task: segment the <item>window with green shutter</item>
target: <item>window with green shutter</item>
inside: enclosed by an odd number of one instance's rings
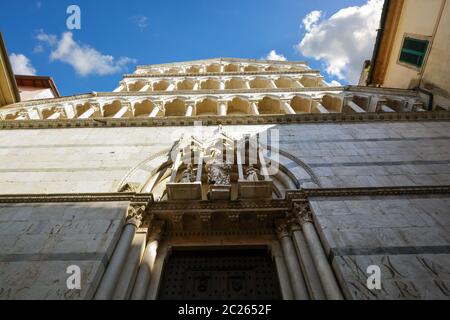
[[[405,37],[399,60],[401,62],[409,64],[419,68],[422,66],[427,50],[429,44],[429,40],[422,40],[409,37]]]

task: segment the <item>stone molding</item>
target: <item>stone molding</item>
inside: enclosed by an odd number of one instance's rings
[[[280,74],[284,75],[289,74],[309,74],[320,75],[320,70],[314,69],[310,69],[308,70],[290,70],[262,71],[264,70],[258,71],[226,72],[213,72],[191,73],[169,73],[137,74],[124,74],[123,78],[163,78],[170,77],[168,78],[179,77],[190,77],[225,76],[239,76],[262,75],[274,75]]]
[[[346,197],[369,196],[390,196],[413,195],[440,194],[450,194],[450,185],[444,185],[442,186],[422,186],[416,187],[412,186],[398,187],[384,187],[362,188],[322,188],[314,189],[288,190],[286,193],[286,201],[291,202],[297,200],[306,200],[312,197]]]
[[[131,224],[139,228],[145,228],[148,232],[152,239],[158,240],[161,236],[162,231],[173,236],[213,236],[236,235],[260,235],[275,236],[273,227],[276,226],[276,234],[280,238],[288,236],[293,232],[301,229],[301,225],[307,222],[313,223],[312,212],[308,200],[315,197],[360,196],[382,196],[424,194],[450,194],[450,186],[430,186],[428,187],[399,187],[365,188],[317,189],[289,190],[286,195],[286,199],[272,200],[224,201],[174,201],[154,202],[151,194],[123,193],[83,194],[0,195],[0,203],[23,204],[27,203],[82,202],[118,202],[128,201],[126,224]]]
[[[308,198],[315,197],[346,197],[369,196],[390,196],[413,195],[450,194],[450,185],[444,185],[442,186],[425,186],[413,187],[409,186],[399,187],[348,188],[321,188],[294,190],[287,190],[285,199],[271,200],[222,201],[182,201],[184,202],[173,201],[155,202],[151,193],[123,193],[119,192],[105,193],[74,193],[52,194],[0,194],[0,203],[9,203],[13,204],[30,203],[50,203],[105,202],[123,202],[127,201],[135,203],[146,203],[152,212],[165,211],[177,212],[178,211],[196,211],[200,210],[213,211],[224,209],[225,211],[230,210],[237,212],[263,209],[280,211],[289,209],[289,205],[295,201],[302,200],[307,201]]]
[[[276,60],[256,59],[237,58],[229,57],[215,57],[215,58],[192,60],[181,62],[173,62],[158,64],[154,64],[138,65],[135,69],[140,69],[160,67],[173,67],[183,65],[195,65],[205,63],[209,63],[207,64],[214,63],[237,63],[237,62],[253,64],[256,63],[262,64],[285,65],[287,64],[292,65],[305,65],[308,63],[305,61],[280,61]]]
[[[153,195],[149,193],[125,193],[116,192],[112,193],[84,193],[50,194],[27,194],[5,195],[0,195],[0,203],[12,203],[16,204],[25,203],[67,203],[74,202],[72,203],[81,202],[123,202],[152,203],[154,202]]]
[[[129,127],[150,127],[173,126],[194,126],[194,122],[202,121],[203,125],[247,125],[280,124],[319,123],[348,123],[369,122],[418,121],[450,121],[450,111],[439,111],[437,112],[413,112],[379,113],[338,113],[318,114],[258,115],[248,115],[236,117],[228,116],[204,116],[182,117],[146,118],[124,118],[120,119],[106,118],[80,119],[38,120],[25,120],[21,121],[9,120],[4,120],[0,121],[0,130],[23,129],[51,129],[74,128]]]

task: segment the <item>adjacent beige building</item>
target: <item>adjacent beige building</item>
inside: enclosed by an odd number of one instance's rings
[[[16,85],[14,76],[11,65],[9,59],[7,50],[1,32],[0,33],[0,107],[20,101],[20,96]]]
[[[430,108],[446,109],[450,107],[450,71],[449,67],[450,55],[450,3],[446,0],[386,0],[383,12],[381,25],[372,61],[372,65],[367,84],[377,86],[418,90]]]

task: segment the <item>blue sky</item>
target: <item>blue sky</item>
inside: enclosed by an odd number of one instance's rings
[[[345,62],[356,51],[364,51],[354,60],[358,60],[362,57],[370,58],[377,24],[365,25],[366,15],[376,15],[380,8],[380,0],[369,0],[371,9],[366,4],[368,0],[341,0],[337,1],[321,0],[230,0],[226,1],[194,0],[190,1],[98,0],[65,1],[61,0],[18,0],[8,3],[6,10],[0,10],[0,29],[3,33],[9,53],[15,55],[14,64],[27,63],[28,69],[39,75],[53,76],[62,95],[68,95],[96,91],[110,91],[115,88],[125,72],[133,72],[136,64],[150,64],[218,57],[260,58],[265,57],[273,50],[290,60],[307,60],[312,68],[320,68],[328,81],[335,80],[345,84],[351,78],[345,71],[351,66]],[[356,30],[368,28],[368,46],[355,50],[346,46],[358,45],[354,38],[346,38],[342,44],[334,33],[347,33],[353,26]],[[72,30],[72,35],[63,38],[63,34],[69,32],[66,26],[66,9],[71,3],[81,7],[81,30]],[[314,11],[321,13],[311,16],[310,23],[306,26],[302,19]],[[321,31],[328,32],[330,38],[313,36]],[[308,33],[309,37],[300,50],[297,46]],[[356,17],[361,17],[362,26],[354,22]],[[339,54],[340,60],[334,60],[333,53]],[[355,65],[363,65],[361,61],[351,61]],[[339,70],[334,70],[331,64],[339,65]],[[342,8],[342,14],[332,18]],[[98,63],[105,63],[104,68],[99,68]],[[16,58],[23,55],[27,60]]]

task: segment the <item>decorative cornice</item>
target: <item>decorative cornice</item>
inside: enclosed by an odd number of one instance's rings
[[[264,75],[283,74],[281,75],[290,74],[309,74],[320,75],[320,70],[312,69],[308,69],[306,70],[293,70],[261,71],[224,72],[185,73],[167,73],[161,74],[157,73],[151,74],[124,74],[123,78],[162,78],[185,77],[196,77],[219,76],[239,76],[260,75]]]
[[[283,212],[288,209],[287,203],[283,200],[248,200],[244,201],[189,201],[177,202],[173,201],[163,202],[156,202],[151,205],[152,212],[156,214],[162,212],[183,213],[200,212],[207,213],[220,211],[225,212],[229,211],[235,214],[245,212],[253,212],[256,210],[260,210],[268,212],[275,212],[273,211]]]
[[[138,65],[135,69],[142,69],[160,67],[169,67],[183,65],[194,65],[202,63],[215,63],[228,62],[232,62],[251,63],[249,64],[256,63],[264,64],[295,65],[307,65],[307,61],[280,61],[276,60],[254,59],[237,58],[225,57],[217,57],[213,58],[204,59],[185,61],[164,63],[160,64]]]
[[[166,211],[177,212],[183,212],[203,210],[204,211],[215,211],[219,210],[235,212],[261,210],[265,213],[258,212],[262,220],[268,212],[279,211],[284,211],[289,209],[289,204],[299,200],[307,201],[308,198],[315,197],[346,197],[369,196],[388,196],[411,195],[444,194],[450,194],[450,185],[442,185],[444,186],[396,187],[354,188],[326,188],[291,190],[287,190],[285,200],[256,200],[234,201],[187,201],[179,202],[175,201],[159,202],[154,202],[152,193],[123,193],[119,192],[111,193],[78,193],[56,194],[30,194],[0,195],[0,203],[49,203],[104,202],[123,202],[128,201],[136,203],[147,203],[152,212],[162,212]]]
[[[7,120],[0,121],[0,130],[21,129],[51,129],[74,128],[128,127],[149,127],[172,126],[193,126],[195,122],[202,121],[203,125],[247,125],[280,124],[319,123],[343,123],[376,122],[411,121],[450,121],[450,111],[437,111],[435,112],[410,112],[388,113],[335,113],[321,114],[269,115],[221,116],[168,117],[154,118],[130,118],[116,119],[110,118],[76,119],[40,120],[25,120],[21,121]]]
[[[411,195],[441,194],[450,194],[450,185],[445,185],[441,186],[423,186],[385,187],[363,188],[320,188],[314,189],[290,190],[286,192],[286,199],[289,203],[295,200],[305,200],[314,197],[346,197],[369,196],[388,196]]]
[[[153,203],[153,195],[148,193],[77,193],[75,194],[28,194],[6,195],[0,195],[0,203],[47,203],[90,202],[124,202],[128,201],[142,203]]]

